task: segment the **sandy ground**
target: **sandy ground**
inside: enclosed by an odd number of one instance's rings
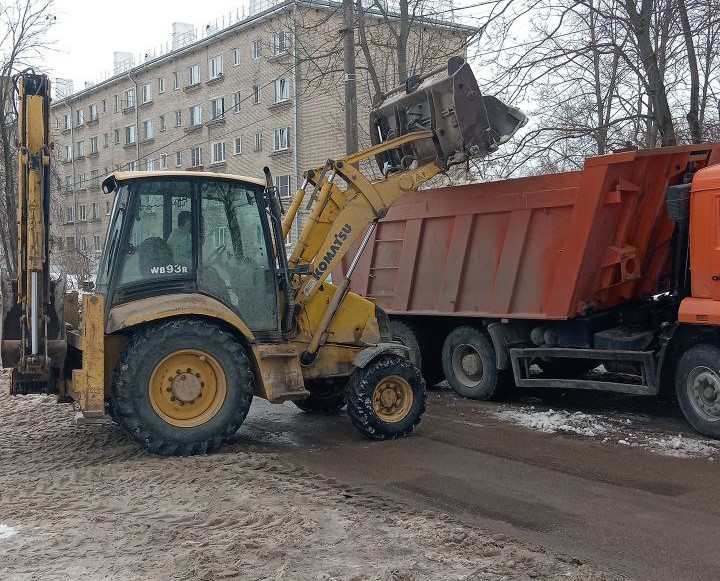
[[[318,475],[267,452],[224,453],[196,458],[156,458],[140,452],[114,425],[75,427],[70,406],[58,406],[50,396],[9,397],[3,384],[0,399],[0,579],[120,579],[127,580],[202,579],[406,581],[461,579],[623,579],[619,575],[569,557],[549,554],[542,549],[470,528],[438,513],[420,511]]]

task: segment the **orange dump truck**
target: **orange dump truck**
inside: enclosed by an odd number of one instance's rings
[[[720,144],[698,145],[616,153],[587,159],[581,171],[430,190],[409,194],[392,207],[376,228],[354,274],[352,290],[372,298],[390,315],[396,337],[407,345],[429,382],[445,377],[456,392],[467,397],[490,399],[511,383],[522,386],[592,389],[652,395],[673,384],[686,419],[701,433],[720,438],[720,164]],[[608,372],[587,374],[602,363]],[[538,365],[543,373],[530,372],[531,365]]]

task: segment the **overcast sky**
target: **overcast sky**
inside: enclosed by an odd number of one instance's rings
[[[52,80],[56,77],[73,79],[75,91],[82,89],[86,81],[98,81],[113,70],[113,51],[124,51],[134,53],[136,57],[171,42],[173,22],[185,22],[204,28],[207,24],[223,17],[227,20],[229,13],[242,12],[243,0],[212,0],[204,2],[195,0],[124,0],[118,3],[106,3],[95,0],[55,0],[54,14],[56,21],[51,31],[55,49],[48,54],[43,65],[48,68]]]

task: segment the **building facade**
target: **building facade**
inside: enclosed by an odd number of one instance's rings
[[[113,77],[54,102],[50,111],[54,129],[55,177],[56,192],[53,237],[56,249],[95,257],[102,251],[112,199],[101,191],[101,182],[108,173],[119,170],[199,170],[262,177],[262,167],[269,166],[282,197],[290,198],[302,180],[302,171],[322,165],[327,158],[344,155],[343,76],[337,71],[315,76],[316,64],[300,57],[297,48],[322,50],[329,40],[335,41],[343,20],[335,2],[306,2],[281,2],[196,40],[191,26],[175,24],[172,49],[135,67],[129,59],[117,60]],[[448,38],[449,53],[463,52],[470,28],[445,25],[435,27]],[[288,242],[296,239],[302,220],[301,214]],[[362,110],[359,114],[360,125],[365,126]],[[307,26],[313,17],[320,25]],[[360,94],[368,84],[358,83]]]

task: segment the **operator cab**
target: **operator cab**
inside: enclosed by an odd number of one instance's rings
[[[103,183],[103,191],[116,194],[97,281],[98,291],[105,294],[107,308],[142,298],[183,293],[200,293],[216,299],[231,309],[255,332],[276,332],[279,328],[279,312],[276,267],[263,194],[264,185],[261,180],[204,172],[118,172],[109,176]]]

